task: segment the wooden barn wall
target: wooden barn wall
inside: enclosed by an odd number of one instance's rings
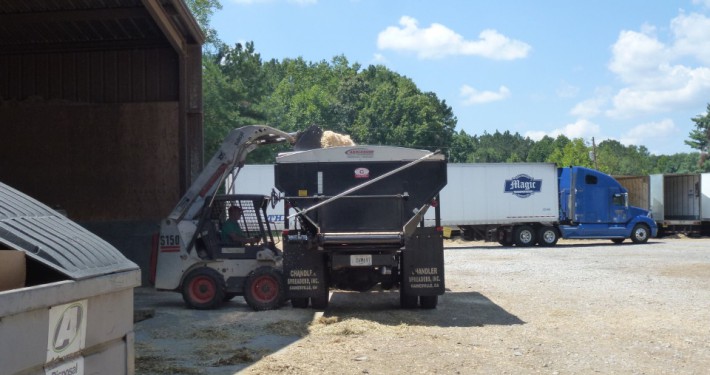
[[[0,143],[0,181],[18,189],[53,207],[59,207],[66,210],[70,218],[81,221],[159,219],[169,213],[179,198],[177,185],[178,167],[178,139],[175,127],[178,116],[178,103],[172,102],[106,104],[62,104],[39,102],[24,102],[0,106],[0,118],[2,122],[2,139]]]
[[[174,51],[169,48],[160,47],[151,49],[119,50],[106,50],[85,52],[43,53],[8,55],[0,55],[0,100],[7,101],[46,100],[60,100],[72,102],[108,103],[127,102],[161,102],[178,100],[178,58]]]
[[[11,185],[51,206],[59,206],[67,211],[72,219],[84,221],[160,219],[168,214],[179,197],[181,172],[179,163],[180,143],[179,86],[179,64],[177,54],[167,45],[149,49],[141,49],[32,53],[0,56],[0,181]]]

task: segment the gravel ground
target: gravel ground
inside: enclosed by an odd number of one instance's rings
[[[315,374],[492,374],[578,374],[601,373],[640,374],[707,374],[710,368],[710,239],[653,239],[646,245],[615,245],[608,241],[561,241],[555,248],[504,248],[494,244],[447,241],[445,254],[447,291],[435,310],[400,310],[398,292],[333,293],[329,309],[323,312],[285,307],[277,311],[253,312],[239,296],[217,311],[186,310],[178,293],[156,293],[148,289],[136,289],[136,309],[154,309],[155,317],[136,323],[136,374]]]

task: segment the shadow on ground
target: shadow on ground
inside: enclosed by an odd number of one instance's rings
[[[321,323],[321,319],[343,322],[358,320],[389,326],[458,327],[478,327],[488,325],[516,325],[525,323],[494,303],[488,298],[477,292],[448,292],[439,298],[437,309],[400,309],[398,291],[385,291],[364,293],[337,291],[332,293],[328,309],[321,311],[310,309],[295,309],[288,304],[279,310],[256,312],[251,309],[240,296],[216,310],[192,310],[185,308],[181,297],[178,293],[158,292],[148,288],[137,288],[134,299],[136,311],[153,310],[153,314],[135,324],[136,374],[232,374],[240,371],[264,357],[290,345],[296,344],[309,334],[312,327]]]
[[[457,327],[472,327],[490,325],[510,325],[526,323],[505,310],[480,293],[474,292],[449,292],[439,298],[437,309],[400,309],[399,304],[399,291],[374,292],[362,293],[337,291],[332,294],[329,307],[324,313],[324,317],[337,317],[341,320],[352,318],[365,319],[385,325],[397,325],[402,324],[422,326]]]

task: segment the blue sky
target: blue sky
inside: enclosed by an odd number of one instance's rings
[[[626,145],[644,145],[654,155],[696,151],[683,144],[695,124],[690,118],[705,114],[710,98],[710,0],[661,1],[627,0],[567,1],[563,0],[513,1],[436,0],[222,0],[223,9],[214,14],[211,25],[226,44],[253,41],[263,60],[302,57],[309,62],[329,61],[339,54],[364,66],[379,64],[413,80],[422,91],[434,93],[452,107],[458,121],[457,129],[476,134],[510,131],[536,140],[545,135],[583,138],[590,146],[593,136],[597,144],[606,139],[615,139]]]

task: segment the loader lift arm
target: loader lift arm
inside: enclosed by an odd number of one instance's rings
[[[314,133],[310,129],[304,133],[287,133],[265,125],[250,125],[231,130],[218,150],[189,188],[169,215],[169,219],[176,221],[189,220],[195,220],[199,218],[199,213],[204,205],[206,199],[211,199],[228,174],[236,167],[242,166],[249,152],[260,146],[287,142],[293,144],[313,141],[302,134]]]

